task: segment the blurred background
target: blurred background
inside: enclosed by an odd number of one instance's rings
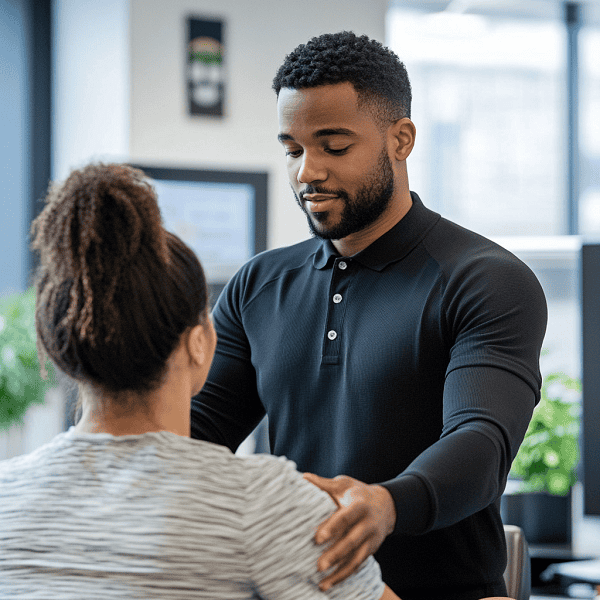
[[[578,379],[582,373],[581,247],[600,240],[600,1],[522,0],[302,0],[218,0],[0,0],[0,299],[28,288],[36,261],[28,249],[28,231],[50,180],[63,179],[71,169],[95,159],[205,172],[262,174],[267,182],[264,192],[265,247],[288,245],[309,237],[306,224],[289,191],[282,150],[277,141],[276,98],[270,87],[274,73],[288,52],[314,35],[346,29],[375,38],[392,48],[407,65],[413,88],[413,119],[417,128],[417,146],[408,161],[410,184],[429,208],[504,245],[530,265],[542,283],[549,303],[549,322],[542,365],[544,373],[561,372]],[[217,20],[223,24],[223,76],[225,92],[222,116],[191,115],[188,104],[188,18]],[[28,410],[23,424],[0,432],[0,459],[30,451],[64,429],[66,396],[60,389],[49,392],[45,404]],[[579,551],[600,556],[600,517],[585,515],[575,492],[573,542]],[[225,281],[212,281],[217,290]]]

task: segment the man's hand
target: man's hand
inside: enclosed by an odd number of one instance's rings
[[[378,550],[384,540],[394,529],[396,518],[395,506],[391,495],[387,489],[378,485],[369,485],[347,476],[341,475],[333,479],[325,478],[306,472],[304,478],[329,494],[338,506],[338,510],[318,527],[315,536],[316,543],[320,544],[330,541],[331,545],[320,557],[318,563],[318,571],[324,571],[332,567],[336,568],[320,584],[321,590],[327,590],[333,585],[345,579],[358,569],[364,560]]]

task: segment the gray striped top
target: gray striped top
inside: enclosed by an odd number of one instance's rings
[[[319,590],[316,562],[322,550],[311,541],[316,526],[336,508],[327,495],[301,478],[290,460],[264,455],[237,457],[224,447],[163,432],[117,437],[107,434],[80,434],[70,429],[33,453],[0,462],[0,598],[13,600],[204,599],[316,599],[320,598],[377,599],[384,593],[378,564],[371,557],[355,575],[326,594]]]

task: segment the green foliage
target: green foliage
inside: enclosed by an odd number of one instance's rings
[[[36,347],[35,316],[35,291],[33,287],[22,293],[16,294],[0,299],[0,430],[7,429],[17,423],[21,423],[29,405],[43,403],[47,389],[55,383],[55,375],[52,366],[48,364],[48,376],[45,381],[41,376]]]
[[[519,493],[534,492],[544,492],[554,495],[563,496],[568,494],[572,486],[577,480],[577,466],[579,459],[579,449],[578,442],[581,410],[579,400],[582,382],[561,372],[549,374],[544,380],[541,392],[541,400],[534,412],[523,442],[512,465],[510,476],[522,482]]]

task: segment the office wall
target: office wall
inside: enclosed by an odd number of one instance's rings
[[[131,99],[129,147],[132,159],[137,162],[175,164],[237,170],[268,171],[270,179],[268,228],[268,247],[282,246],[309,237],[306,221],[295,204],[287,179],[283,152],[277,140],[276,98],[271,88],[272,78],[287,53],[314,35],[348,29],[384,41],[387,0],[305,0],[301,2],[286,0],[222,0],[218,3],[207,0],[130,0]],[[193,117],[186,114],[185,79],[186,35],[185,18],[189,15],[223,18],[226,25],[225,31],[227,83],[227,104],[225,118]]]
[[[131,109],[129,102],[130,76],[129,35],[130,29],[129,0],[52,0],[52,178],[60,180],[67,176],[70,170],[93,160],[127,160],[129,151],[129,116]]]

